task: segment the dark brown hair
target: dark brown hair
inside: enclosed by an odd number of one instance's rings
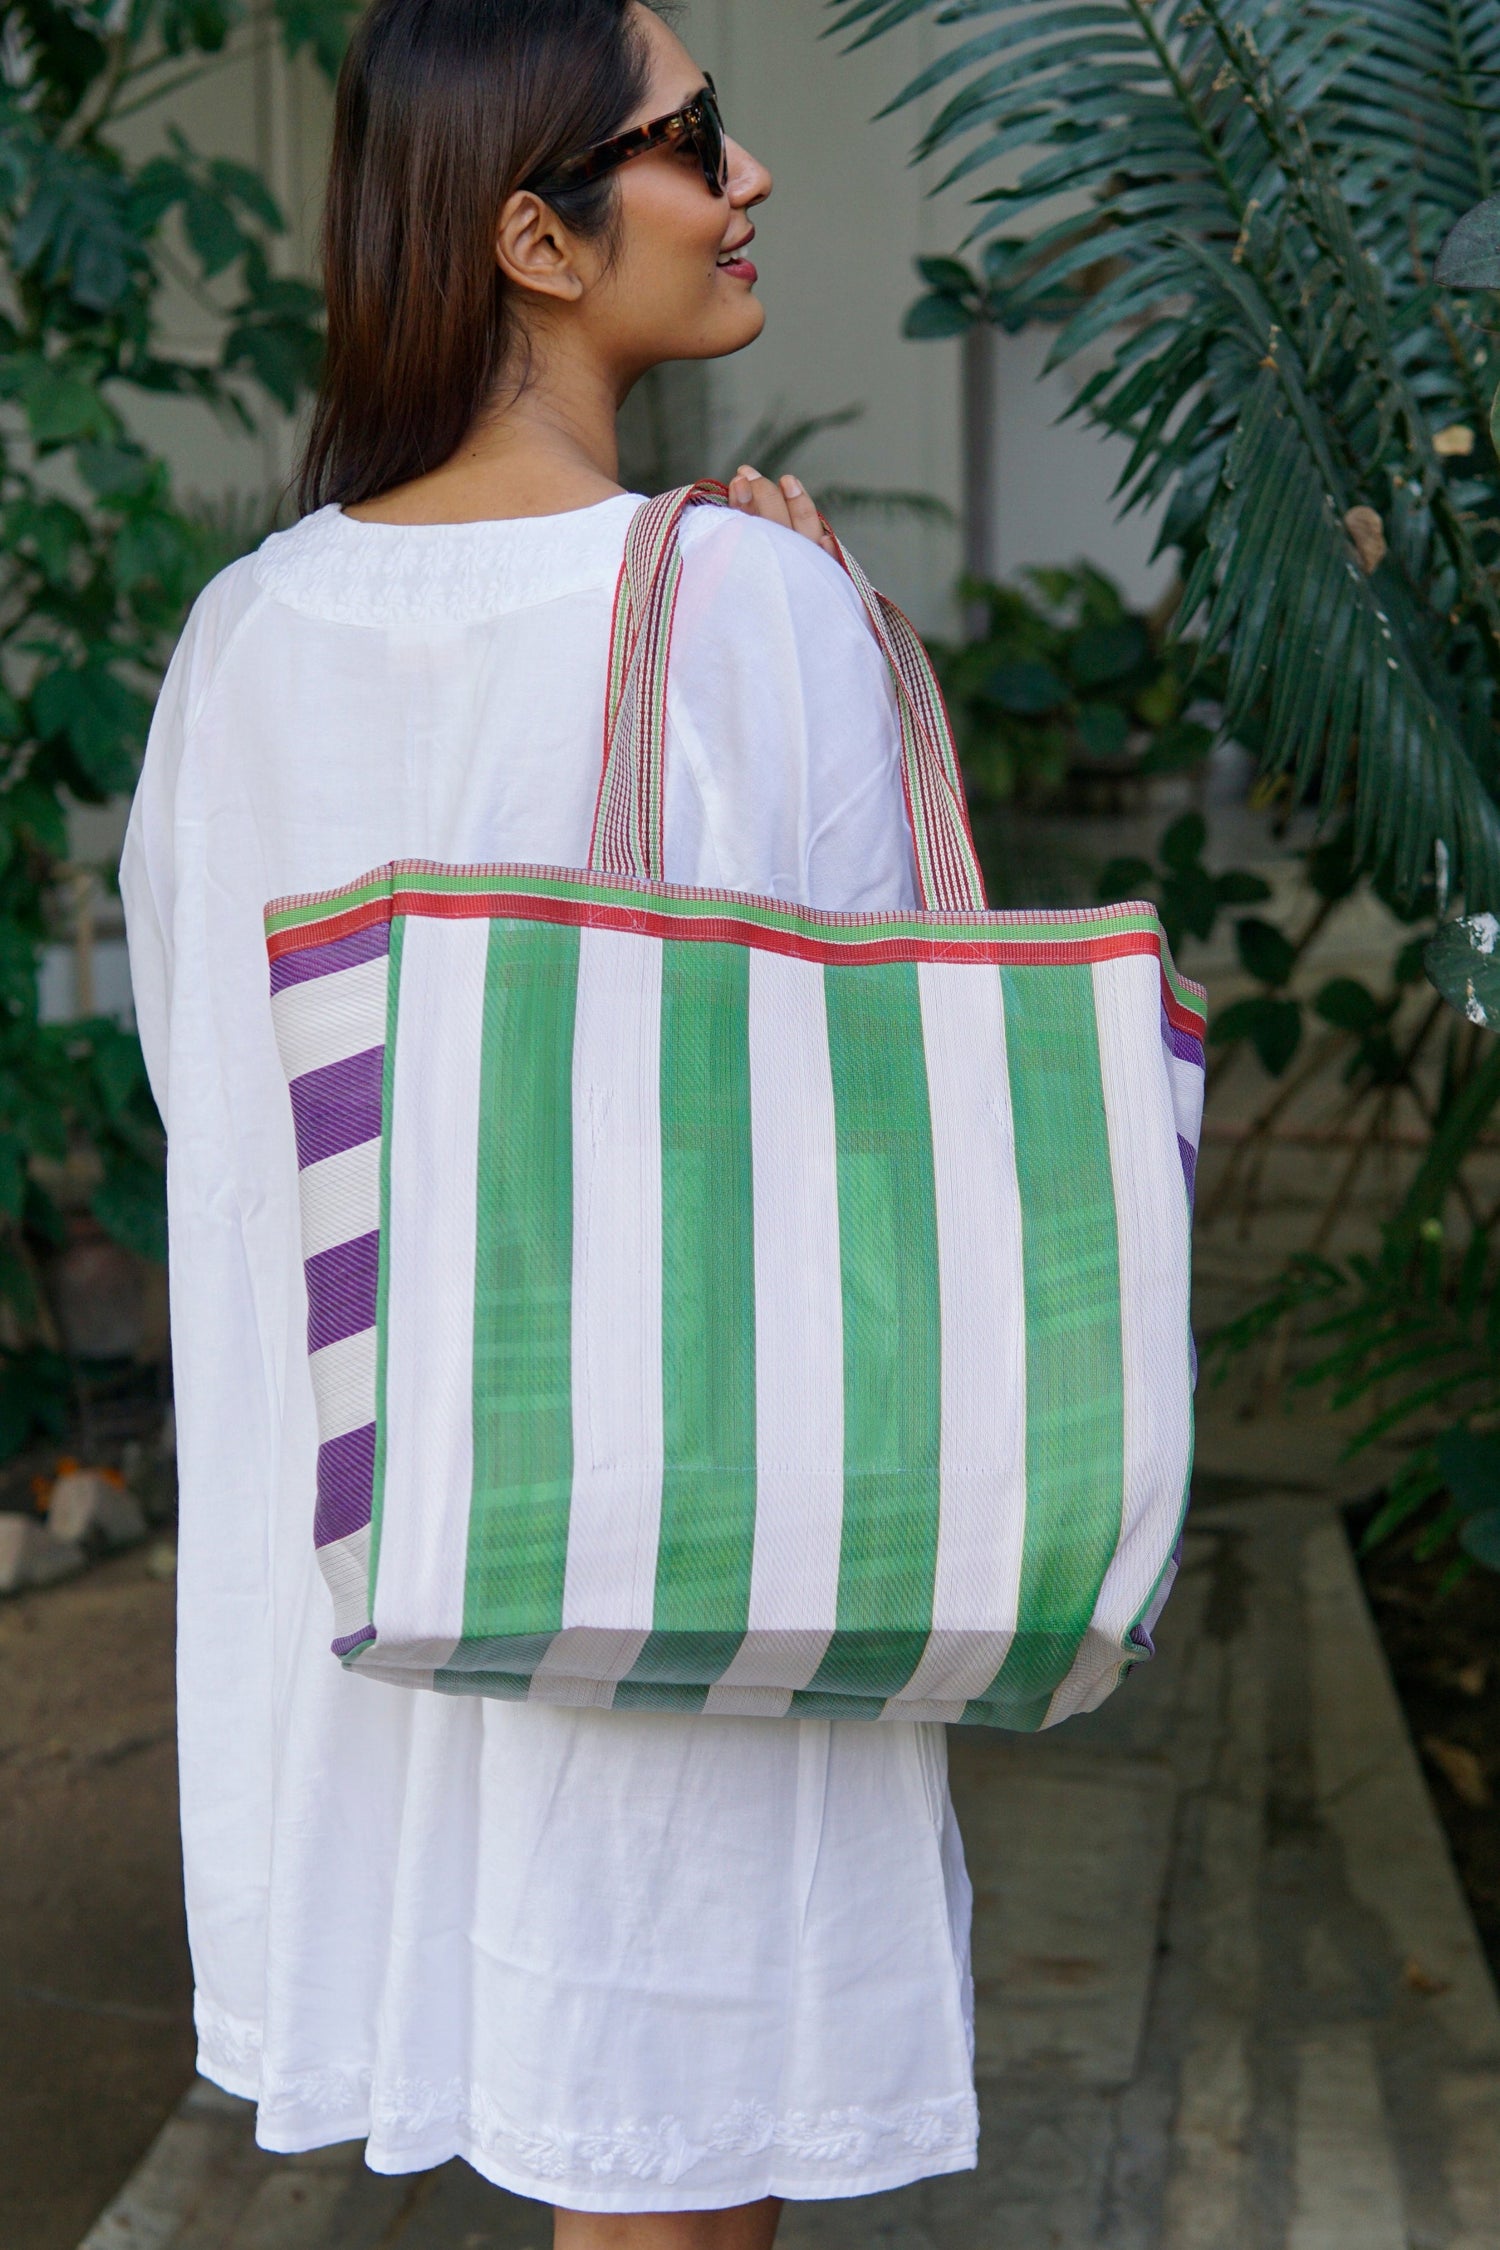
[[[329,326],[324,371],[301,467],[298,495],[302,509],[367,500],[448,460],[493,396],[512,351],[514,319],[494,252],[495,223],[508,196],[524,181],[624,127],[643,98],[648,70],[646,51],[630,20],[632,0],[373,0],[351,42],[339,79],[322,244]],[[593,237],[609,231],[617,183],[607,178],[547,198],[574,230]]]

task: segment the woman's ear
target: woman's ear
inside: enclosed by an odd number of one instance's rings
[[[495,259],[506,279],[519,288],[560,301],[577,301],[587,284],[579,268],[576,241],[549,205],[532,191],[519,190],[508,199],[501,212],[495,236]]]

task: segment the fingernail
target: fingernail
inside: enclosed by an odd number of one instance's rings
[[[750,496],[742,487],[738,477],[730,485],[730,501],[732,506],[743,509],[750,507]]]
[[[782,489],[788,497],[798,498],[803,496],[803,488],[795,476],[788,474],[782,478]]]
[[[737,475],[748,480],[755,481],[759,480],[760,472],[752,466],[741,465]]]

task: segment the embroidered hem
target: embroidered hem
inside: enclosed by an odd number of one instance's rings
[[[627,2122],[610,2131],[553,2131],[519,2124],[482,2088],[456,2076],[442,2083],[406,2077],[377,2078],[369,2066],[278,2072],[265,2065],[259,2031],[199,1997],[196,2009],[202,2075],[257,2104],[257,2139],[279,2153],[296,2153],[351,2138],[368,2138],[367,2160],[376,2171],[395,2173],[431,2168],[458,2154],[501,2187],[590,2210],[720,2207],[779,2191],[812,2198],[863,2194],[973,2165],[977,2146],[977,2103],[972,2090],[879,2109],[854,2106],[783,2112],[746,2100],[695,2131],[675,2115]],[[761,2160],[743,2184],[724,2177],[735,2159]],[[705,2171],[711,2176],[695,2191],[691,2175]]]

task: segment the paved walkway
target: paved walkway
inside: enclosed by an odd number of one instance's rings
[[[1500,2008],[1406,1735],[1340,1527],[1325,1493],[1259,1490],[1232,1474],[1234,1434],[1220,1432],[1158,1656],[1098,1715],[1037,1739],[955,1733],[952,1774],[977,1895],[978,2044],[984,2129],[980,2171],[856,2204],[805,2205],[787,2213],[784,2250],[1500,2250]],[[287,2161],[254,2150],[246,2106],[197,2086],[82,2250],[550,2250],[547,2213],[489,2188],[460,2164],[404,2182],[375,2179],[352,2147]],[[1300,1441],[1287,1437],[1282,1477],[1296,1478]]]

